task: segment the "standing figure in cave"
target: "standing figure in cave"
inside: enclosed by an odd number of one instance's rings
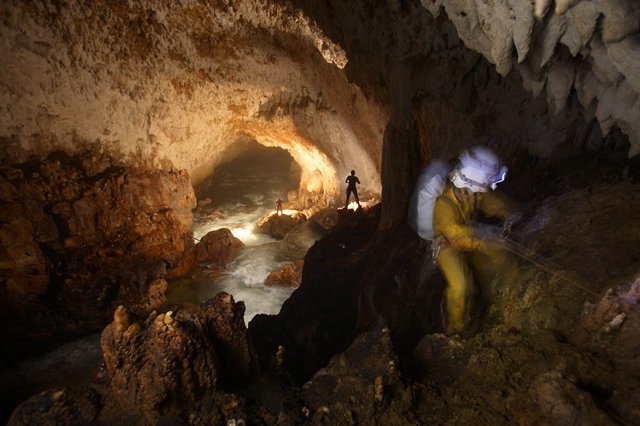
[[[276,202],[276,211],[278,215],[282,215],[282,211],[283,203],[284,203],[282,199],[278,198],[278,199]]]
[[[350,174],[344,182],[348,184],[347,191],[345,207],[348,207],[351,193],[353,194],[359,209],[360,207],[359,199],[356,184],[360,184],[359,179],[355,175],[355,170],[351,170]]]
[[[445,330],[449,335],[474,333],[472,325],[479,325],[479,319],[471,320],[470,306],[484,310],[490,305],[494,286],[517,279],[517,272],[515,261],[502,249],[499,237],[491,238],[483,237],[473,221],[480,211],[486,217],[497,217],[504,220],[505,229],[510,229],[512,223],[520,214],[512,215],[513,203],[509,198],[495,190],[496,186],[505,179],[507,170],[505,166],[500,167],[499,159],[494,152],[485,147],[478,146],[467,150],[460,156],[458,164],[451,172],[443,192],[436,200],[434,208],[433,225],[436,261],[447,282],[444,301],[446,309]],[[481,297],[477,304],[475,299],[478,292]]]

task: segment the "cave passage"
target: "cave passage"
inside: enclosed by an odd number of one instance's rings
[[[300,178],[300,167],[284,149],[267,147],[251,142],[243,153],[228,162],[216,167],[210,178],[196,189],[200,207],[194,213],[194,238],[197,242],[209,232],[226,227],[246,245],[223,270],[193,279],[182,278],[171,281],[167,297],[170,302],[184,302],[199,303],[214,296],[221,291],[231,293],[236,301],[244,301],[246,305],[245,319],[247,323],[258,313],[276,314],[294,288],[266,287],[264,282],[269,273],[277,270],[283,265],[304,258],[307,250],[320,236],[305,225],[294,230],[283,240],[277,241],[269,235],[259,231],[256,224],[262,217],[275,213],[275,204],[278,197],[284,201],[285,215],[294,205]]]
[[[300,168],[287,151],[279,148],[265,147],[255,142],[250,142],[242,154],[215,168],[211,176],[195,189],[201,208],[194,213],[194,238],[199,239],[211,230],[226,227],[246,245],[255,245],[274,240],[267,235],[256,233],[255,223],[268,212],[275,210],[275,202],[279,198],[285,201],[285,209],[290,207],[287,201],[288,193],[296,194],[300,180]]]

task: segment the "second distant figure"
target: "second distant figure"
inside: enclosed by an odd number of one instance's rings
[[[347,189],[346,202],[345,206],[348,207],[351,193],[353,193],[354,196],[359,208],[360,206],[359,199],[356,184],[360,184],[359,179],[355,175],[355,170],[351,170],[351,175],[346,178],[345,183],[348,183]]]
[[[279,197],[278,200],[276,202],[276,210],[278,215],[282,215],[282,213],[283,199],[282,201]]]

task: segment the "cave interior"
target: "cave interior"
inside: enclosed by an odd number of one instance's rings
[[[265,424],[640,424],[640,50],[640,5],[634,0],[354,0],[203,0],[159,1],[6,0],[0,4],[2,64],[0,76],[0,373],[1,419],[11,425],[50,424]],[[444,322],[446,279],[432,259],[433,241],[421,238],[407,225],[411,198],[422,170],[435,160],[454,161],[466,149],[479,145],[493,149],[509,172],[497,190],[515,200],[521,219],[501,246],[518,268],[516,278],[491,281],[490,288],[472,290],[467,333],[450,335]],[[227,276],[238,260],[264,242],[271,244],[273,270],[245,267],[245,275],[289,288],[266,288],[255,299],[278,298],[276,311],[247,315],[253,303],[227,291],[211,291],[198,300],[171,298],[172,288]],[[345,209],[346,176],[356,171],[362,208]],[[210,220],[221,229],[199,231]],[[278,198],[287,210],[275,213]],[[238,216],[248,223],[229,225]]]

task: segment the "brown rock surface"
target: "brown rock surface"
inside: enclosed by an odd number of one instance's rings
[[[244,247],[244,244],[232,234],[230,230],[226,228],[222,228],[208,233],[201,239],[195,247],[195,262],[199,264],[213,264],[219,266],[223,266],[231,260],[240,248]]]
[[[279,270],[270,273],[265,280],[265,286],[280,286],[294,288],[299,287],[302,277],[302,273],[304,261],[300,260],[293,263],[284,264]]]
[[[191,212],[195,199],[188,175],[183,172],[127,168],[113,163],[113,159],[86,153],[76,156],[56,153],[43,160],[35,158],[26,163],[0,168],[0,186],[2,190],[2,215],[0,222],[0,309],[3,322],[3,333],[18,334],[26,346],[32,338],[54,340],[63,335],[73,335],[99,329],[106,322],[117,304],[125,302],[135,310],[146,312],[163,302],[166,283],[163,279],[167,269],[176,265],[190,243]],[[20,344],[10,350],[20,350]]]
[[[9,426],[51,425],[92,424],[97,418],[101,408],[100,397],[96,391],[87,387],[81,388],[56,388],[44,391],[30,398],[18,406],[13,413],[8,423]]]
[[[114,314],[114,322],[103,331],[101,341],[106,368],[110,378],[110,391],[120,410],[142,414],[148,421],[155,422],[162,416],[182,415],[186,407],[194,407],[207,397],[212,397],[221,389],[243,381],[253,369],[253,357],[249,345],[243,318],[244,312],[244,303],[235,303],[230,295],[221,293],[199,307],[186,305],[164,313],[151,315],[144,321],[137,320],[123,307],[119,307]]]
[[[284,239],[288,233],[296,227],[306,222],[307,220],[304,214],[296,213],[292,215],[281,214],[283,215],[270,214],[259,221],[257,225],[260,231],[269,235],[276,239]]]

